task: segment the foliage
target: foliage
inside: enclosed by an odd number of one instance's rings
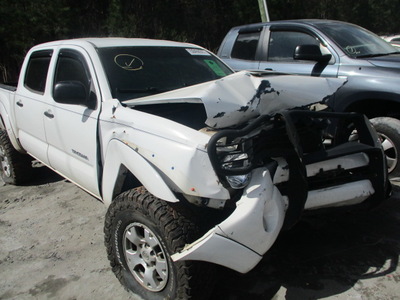
[[[233,26],[261,21],[257,0],[95,0],[76,1],[72,0],[0,0],[0,75],[0,81],[16,80],[21,62],[28,49],[36,44],[52,40],[93,36],[117,36],[167,39],[199,44],[215,52],[226,32]],[[398,33],[400,26],[400,19],[396,16],[400,8],[400,0],[293,0],[267,0],[268,8],[271,20],[305,18],[318,18],[342,20],[357,24],[379,34]]]

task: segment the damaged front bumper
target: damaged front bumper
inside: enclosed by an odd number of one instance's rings
[[[273,244],[281,230],[289,228],[299,220],[304,210],[308,210],[339,206],[361,205],[372,206],[386,199],[390,191],[384,154],[375,131],[363,115],[338,113],[302,111],[289,111],[272,116],[263,116],[241,129],[224,130],[214,135],[207,146],[211,162],[222,183],[229,188],[230,183],[227,177],[249,175],[250,180],[231,215],[199,239],[172,256],[173,261],[188,260],[197,260],[206,261],[222,265],[243,273],[252,269]]]
[[[232,269],[242,273],[246,273],[256,266],[261,259],[263,254],[272,246],[281,230],[284,221],[285,211],[285,201],[278,189],[273,184],[269,170],[266,168],[260,168],[253,171],[252,178],[241,198],[237,203],[236,209],[228,218],[218,225],[213,228],[201,238],[172,256],[173,261],[190,260],[200,260],[215,263]]]

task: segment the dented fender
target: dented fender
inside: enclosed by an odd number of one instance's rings
[[[103,173],[102,187],[103,195],[103,199],[106,205],[108,205],[112,202],[114,194],[114,188],[117,182],[120,169],[122,165],[126,167],[143,185],[150,193],[159,198],[171,202],[177,202],[179,201],[175,196],[154,167],[150,165],[147,161],[130,147],[128,145],[117,139],[112,139],[109,144],[106,152],[106,156]]]

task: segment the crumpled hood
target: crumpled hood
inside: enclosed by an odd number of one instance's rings
[[[204,83],[152,96],[125,101],[124,104],[131,106],[167,103],[204,103],[207,115],[206,125],[215,128],[234,127],[260,115],[273,114],[285,110],[309,105],[325,101],[345,83],[345,79],[311,77],[292,75],[278,75],[256,76],[249,72],[243,71],[228,76],[218,80]]]

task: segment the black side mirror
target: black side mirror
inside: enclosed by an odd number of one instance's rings
[[[56,83],[53,93],[53,97],[55,101],[60,103],[78,105],[82,105],[87,107],[91,109],[95,109],[96,105],[96,101],[93,101],[92,97],[89,96],[89,93],[83,83],[79,81],[63,81]]]
[[[322,63],[328,63],[332,56],[331,54],[327,54],[323,55],[318,45],[311,44],[307,44],[305,45],[300,45],[295,48],[294,57],[295,60],[305,60],[316,61]]]

